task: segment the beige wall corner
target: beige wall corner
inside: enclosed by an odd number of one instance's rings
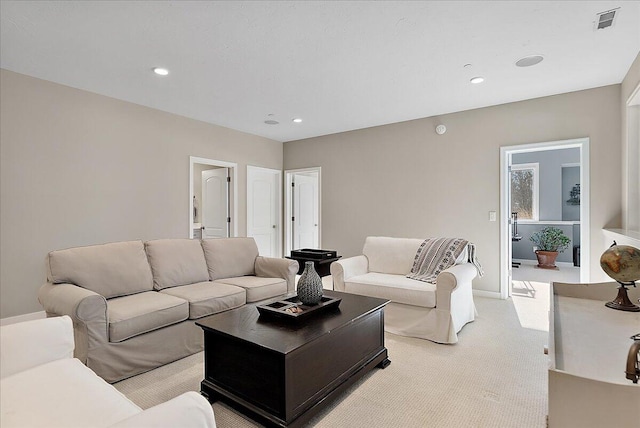
[[[640,82],[640,52],[636,57],[629,70],[626,75],[621,84],[621,94],[622,102],[626,103],[629,97],[638,85]]]
[[[0,206],[0,319],[42,310],[36,298],[37,289],[45,280],[44,257],[50,250],[122,240],[187,237],[189,225],[189,155],[238,163],[238,233],[244,236],[246,229],[246,164],[282,169],[282,143],[19,74],[1,69],[0,74],[0,182],[2,199]]]
[[[284,168],[289,169],[320,166],[323,172],[323,247],[337,250],[345,257],[361,253],[365,237],[371,235],[422,238],[432,236],[461,236],[477,244],[478,255],[487,275],[474,281],[474,289],[490,292],[499,292],[499,222],[488,222],[488,211],[499,211],[499,147],[504,146],[588,137],[590,141],[591,166],[591,251],[590,272],[593,280],[603,277],[598,260],[605,242],[601,229],[607,224],[620,221],[621,194],[620,190],[621,126],[620,84],[604,87],[428,118],[285,143],[284,148]],[[447,132],[442,135],[435,134],[437,124],[446,124]]]
[[[621,169],[622,179],[621,183],[623,219],[621,226],[626,229],[635,229],[636,232],[640,232],[640,183],[640,139],[640,107],[637,103],[638,95],[634,93],[640,84],[640,52],[632,64],[621,85],[621,126],[622,136]],[[636,106],[628,107],[628,103],[633,95]]]

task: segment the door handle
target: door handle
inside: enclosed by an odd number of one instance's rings
[[[276,229],[276,225],[273,225],[272,228],[275,229]]]

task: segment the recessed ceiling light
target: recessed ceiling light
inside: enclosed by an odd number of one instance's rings
[[[271,125],[275,125],[279,124],[279,122],[275,120],[267,120],[263,122],[266,124]]]
[[[300,118],[294,118],[292,121],[295,123],[301,123],[302,121],[302,119]]]
[[[476,84],[482,83],[484,80],[484,78],[479,76],[475,77],[473,77],[470,81],[471,83]]]
[[[516,61],[515,65],[519,67],[527,67],[535,65],[543,61],[544,57],[541,55],[529,55],[531,56],[524,57]]]
[[[153,69],[154,73],[155,73],[162,76],[165,76],[169,74],[169,72],[167,69],[158,67],[156,67]]]

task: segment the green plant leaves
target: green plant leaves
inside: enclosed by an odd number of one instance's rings
[[[530,236],[530,241],[535,243],[539,250],[546,251],[555,251],[562,252],[569,247],[571,240],[563,233],[561,229],[552,226],[548,226]]]

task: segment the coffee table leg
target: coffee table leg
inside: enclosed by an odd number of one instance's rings
[[[390,359],[386,358],[380,362],[377,366],[378,367],[382,369],[384,369],[390,365],[391,361]]]
[[[201,389],[200,394],[204,397],[212,404],[219,400],[221,398],[219,394],[214,391],[210,388],[203,384],[201,384]]]

